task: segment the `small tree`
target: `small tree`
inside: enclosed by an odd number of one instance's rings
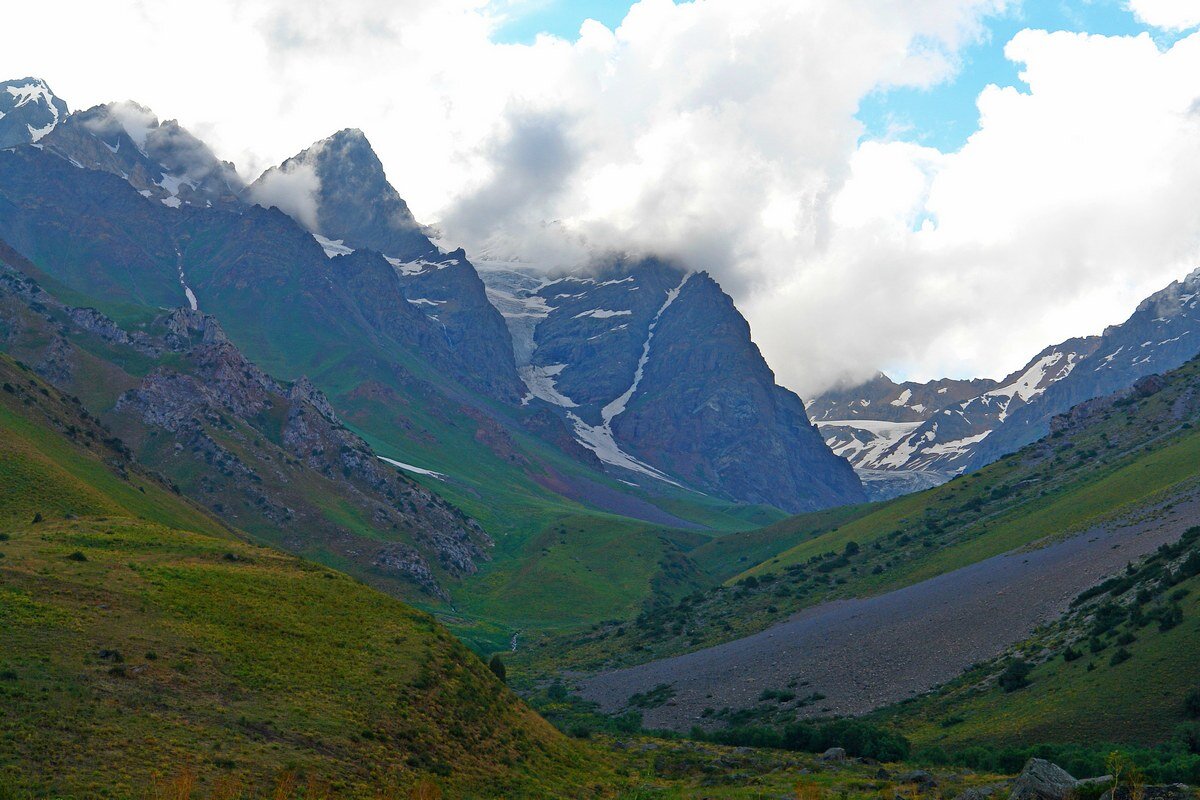
[[[998,682],[1001,688],[1006,692],[1011,692],[1029,685],[1028,677],[1034,666],[1023,660],[1019,659],[1010,663],[999,677]]]
[[[506,668],[502,660],[498,654],[492,656],[488,664],[489,669],[502,681],[506,683]]]

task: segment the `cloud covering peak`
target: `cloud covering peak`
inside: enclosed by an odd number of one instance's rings
[[[472,0],[349,0],[334,11],[317,0],[156,4],[119,0],[104,7],[49,0],[80,18],[54,53],[16,41],[0,55],[0,71],[44,74],[77,106],[121,93],[178,118],[251,176],[341,127],[363,128],[418,219],[474,253],[567,267],[608,251],[659,254],[711,272],[743,307],[766,356],[783,383],[806,393],[883,368],[902,376],[1004,374],[1044,345],[1118,321],[1138,299],[1181,274],[1197,259],[1200,224],[1186,212],[1200,202],[1198,119],[1200,34],[1161,50],[1150,37],[1106,37],[1024,31],[1011,40],[1005,54],[1023,65],[1024,87],[985,87],[979,95],[980,128],[960,150],[945,153],[899,136],[867,141],[857,115],[865,97],[897,87],[932,87],[955,74],[964,47],[988,35],[987,21],[1009,7],[1003,0],[718,0],[637,2],[615,30],[589,20],[572,41],[543,35],[530,45],[495,44],[499,4]],[[209,59],[196,71],[167,31],[189,30],[193,41],[221,41],[239,60]],[[1183,27],[1190,2],[1133,0],[1133,9],[1152,25]],[[265,200],[303,218],[313,185],[262,185]],[[101,58],[97,49],[117,31],[140,46]]]

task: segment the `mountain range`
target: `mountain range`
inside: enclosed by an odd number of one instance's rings
[[[883,498],[941,483],[957,474],[979,468],[1048,434],[1052,418],[1082,402],[1127,388],[1141,378],[1178,367],[1200,351],[1200,312],[1196,311],[1200,277],[1199,270],[1144,299],[1125,322],[1106,328],[1100,335],[1071,339],[1044,349],[1020,369],[1000,380],[941,381],[897,384],[881,373],[863,384],[832,390],[810,400],[806,408],[834,452],[851,460],[873,497]]]

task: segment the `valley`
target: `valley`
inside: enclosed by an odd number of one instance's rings
[[[1007,377],[895,382],[884,374],[803,399],[776,378],[739,306],[705,264],[648,252],[596,252],[588,263],[537,264],[471,255],[416,219],[363,130],[344,127],[246,181],[200,137],[135,102],[107,103],[74,112],[40,78],[0,82],[0,783],[0,800],[44,798],[623,798],[990,798],[1034,755],[1071,753],[1088,778],[1101,775],[1111,750],[1130,751],[1154,780],[1200,782],[1200,687],[1193,667],[1200,637],[1200,270],[1147,297],[1123,323],[1048,347]],[[1035,800],[1101,800],[1070,778],[1071,793]]]

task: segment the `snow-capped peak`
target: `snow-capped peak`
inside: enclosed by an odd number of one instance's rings
[[[0,82],[0,148],[10,147],[22,144],[36,143],[52,131],[69,113],[66,103],[55,95],[44,80],[32,78]]]

